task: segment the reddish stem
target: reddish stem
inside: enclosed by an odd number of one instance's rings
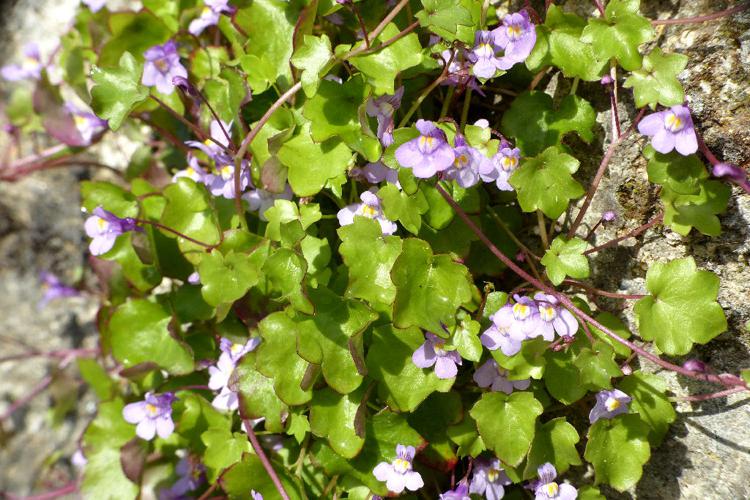
[[[50,500],[74,493],[78,491],[78,486],[77,481],[73,481],[58,489],[36,495],[26,496],[19,496],[8,493],[5,494],[8,500]]]
[[[206,248],[208,251],[216,247],[218,245],[213,245],[192,238],[174,229],[157,222],[144,219],[134,219],[139,224],[147,224],[172,233],[193,243]]]
[[[663,213],[660,213],[647,223],[636,228],[624,235],[613,239],[603,244],[584,251],[583,255],[588,255],[610,247],[614,246],[621,241],[639,235],[663,220]]]
[[[745,390],[745,388],[741,386],[737,386],[727,389],[711,393],[694,395],[682,396],[671,398],[674,401],[704,401],[724,397]]]
[[[581,288],[593,294],[611,298],[627,300],[637,300],[647,296],[642,294],[624,294],[604,291],[582,282],[570,279],[565,279],[563,283]]]
[[[741,12],[748,9],[750,7],[750,3],[744,3],[732,8],[706,15],[688,18],[684,18],[660,20],[653,20],[651,25],[668,25],[689,24],[700,23],[715,20]]]
[[[91,349],[66,349],[46,352],[34,351],[8,356],[0,358],[0,363],[8,361],[19,360],[23,359],[23,360],[34,357],[65,358],[72,356],[77,357],[82,357],[82,355],[90,354],[95,355],[99,353],[99,349],[93,348]]]
[[[254,450],[283,500],[289,500],[289,496],[281,482],[278,475],[271,464],[259,442],[253,429],[252,424],[248,419],[243,419],[243,423],[249,439]]]
[[[52,381],[52,375],[47,375],[40,380],[37,384],[27,395],[13,403],[0,417],[0,423],[11,416],[16,411],[27,404],[48,387]]]

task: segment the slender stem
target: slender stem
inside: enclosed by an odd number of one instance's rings
[[[741,12],[748,9],[750,7],[750,3],[746,2],[737,6],[711,14],[688,18],[684,18],[660,20],[653,20],[651,25],[668,25],[687,24],[700,23],[715,20]]]
[[[243,423],[248,436],[248,438],[254,450],[283,500],[289,500],[289,496],[281,482],[279,477],[269,460],[261,446],[253,429],[252,424],[249,420],[243,418]]]
[[[724,397],[745,390],[745,388],[741,386],[738,386],[720,391],[715,392],[706,394],[691,395],[685,396],[681,396],[670,398],[670,400],[674,402],[679,401],[704,401]]]
[[[217,245],[208,244],[192,238],[172,228],[157,222],[144,219],[134,219],[139,224],[147,224],[158,228],[176,235],[193,243],[204,247],[208,250],[214,249]]]
[[[321,495],[321,498],[325,498],[336,485],[339,477],[339,475],[334,475],[329,482],[325,487]]]
[[[460,128],[461,132],[463,132],[468,119],[468,115],[471,103],[471,100],[473,89],[469,87],[465,92],[465,96],[462,111],[460,119]]]
[[[349,6],[356,17],[360,26],[366,46],[369,50],[370,46],[370,39],[368,35],[367,29],[363,19],[360,14],[359,10],[353,2],[349,2]]]
[[[226,148],[217,141],[208,135],[196,125],[186,119],[165,103],[154,95],[149,96],[179,121],[185,125],[199,137],[201,141],[209,140],[224,150]]]
[[[23,397],[17,400],[13,403],[8,408],[0,417],[0,422],[4,421],[11,416],[16,411],[27,404],[48,387],[52,381],[52,375],[45,375],[36,385],[36,386]]]
[[[411,117],[416,111],[425,99],[445,78],[445,74],[447,69],[447,64],[445,70],[421,93],[403,117],[398,126],[399,128],[405,126]]]
[[[35,357],[60,358],[67,358],[71,356],[78,357],[82,357],[85,355],[97,355],[100,351],[96,347],[91,349],[66,349],[46,352],[34,351],[13,355],[7,356],[0,358],[0,363],[8,361],[20,360],[24,360]]]
[[[544,68],[537,73],[533,79],[529,86],[529,90],[534,90],[541,81],[546,74],[552,69],[551,65],[550,67]]]
[[[584,251],[584,255],[595,253],[601,250],[614,246],[621,241],[638,235],[659,223],[663,220],[663,213],[659,213],[649,222],[636,228],[624,235],[613,239],[601,245],[599,245]]]
[[[481,29],[485,29],[486,28],[487,18],[487,14],[490,6],[491,0],[484,0],[482,7],[480,21],[480,25]]]
[[[365,56],[377,52],[399,40],[413,31],[419,26],[419,22],[416,21],[400,32],[377,46],[366,48],[360,51],[357,49],[346,55],[344,59],[348,59],[357,56]]]
[[[583,219],[588,209],[602,179],[618,145],[624,141],[630,134],[644,113],[645,108],[639,112],[636,118],[626,132],[611,143],[606,152],[602,160],[582,205],[576,217],[567,234],[568,238],[572,238]]]
[[[394,6],[391,10],[384,18],[381,22],[370,34],[370,36],[373,40],[376,39],[385,28],[398,14],[409,2],[409,0],[401,0],[398,4]]]
[[[605,10],[601,0],[593,0],[593,2],[595,5],[601,16],[604,17],[605,15]]]
[[[718,159],[710,150],[705,143],[701,134],[696,131],[696,136],[698,141],[698,145],[700,150],[711,164],[712,166],[721,163]]]
[[[35,495],[27,496],[19,496],[9,493],[5,493],[7,500],[51,500],[74,493],[79,490],[77,481],[72,481],[64,486],[55,490],[50,491]]]
[[[537,216],[537,220],[538,228],[540,234],[540,238],[545,251],[549,246],[549,241],[547,236],[547,232],[543,214],[541,210],[536,211]]]
[[[621,127],[618,108],[618,97],[617,70],[616,62],[612,59],[611,64],[610,75],[612,79],[612,86],[610,92],[611,107],[613,126],[613,137],[617,140],[621,135]]]
[[[295,471],[295,476],[300,477],[304,463],[307,451],[310,441],[311,434],[307,433],[301,447],[299,457],[294,465]]]
[[[8,170],[15,169],[29,165],[31,165],[42,162],[66,150],[68,146],[64,144],[58,144],[40,152],[20,159],[0,169],[0,171],[8,169]]]
[[[455,88],[454,86],[449,86],[441,108],[440,117],[441,119],[445,117],[448,113],[452,99],[454,94]]]
[[[592,345],[594,344],[595,340],[591,332],[589,327],[585,321],[581,321],[581,324],[583,328],[585,334]]]
[[[582,282],[570,279],[565,279],[563,283],[581,288],[593,294],[611,298],[627,300],[636,300],[647,296],[642,294],[624,294],[604,291]]]
[[[579,308],[565,295],[532,276],[524,270],[495,246],[468,216],[458,204],[438,183],[435,187],[464,222],[479,238],[496,257],[520,277],[538,289],[553,296],[564,306],[582,319],[603,332],[614,340],[626,346],[643,357],[664,368],[695,379],[707,381],[728,386],[741,386],[747,388],[747,384],[736,376],[724,377],[692,371],[664,360],[630,341],[621,337]]]
[[[217,113],[211,105],[209,101],[201,91],[196,86],[195,89],[201,99],[206,105],[225,136],[230,147],[233,151],[235,148],[233,141],[229,133],[224,126],[224,125]]]
[[[504,222],[497,213],[491,206],[487,205],[484,207],[495,221],[519,248],[520,248],[529,256],[538,261],[542,259],[533,252],[516,237],[516,236]]]
[[[219,483],[218,478],[217,481],[210,485],[208,489],[197,499],[200,500],[207,500],[210,496],[216,489],[218,487]]]

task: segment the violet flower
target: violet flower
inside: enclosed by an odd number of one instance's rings
[[[172,404],[176,399],[173,393],[169,392],[161,394],[155,394],[148,392],[145,396],[144,400],[126,405],[122,410],[123,417],[129,424],[137,424],[136,433],[139,437],[145,440],[152,440],[156,434],[164,440],[174,432],[174,423],[172,419]]]
[[[91,11],[92,13],[96,13],[97,12],[102,8],[103,8],[106,3],[106,0],[82,0],[82,3],[86,5]]]
[[[251,496],[252,500],[264,500],[263,495],[255,491],[256,490],[251,490]]]
[[[291,200],[293,197],[293,193],[290,186],[287,183],[283,192],[279,193],[275,193],[258,188],[243,194],[242,198],[248,202],[248,210],[252,212],[258,212],[260,220],[265,221],[267,220],[264,214],[270,207],[274,206],[276,200]]]
[[[168,489],[162,489],[159,493],[159,500],[180,500],[190,498],[187,493],[197,490],[205,481],[205,468],[198,457],[190,454],[185,454],[178,462],[175,468],[175,472],[178,478],[176,482]]]
[[[375,220],[380,224],[383,235],[391,235],[397,230],[398,226],[393,222],[386,218],[382,210],[379,197],[372,191],[365,191],[360,195],[361,203],[352,204],[345,207],[337,212],[337,218],[341,226],[353,224],[355,216],[360,216]]]
[[[237,363],[244,355],[253,350],[260,344],[260,338],[251,338],[244,344],[237,344],[233,343],[227,339],[223,338],[220,341],[220,348],[222,352],[215,366],[208,367],[209,377],[208,387],[215,391],[219,391],[212,402],[212,406],[220,410],[229,411],[237,410],[239,404],[237,393],[229,387],[231,377]]]
[[[494,359],[490,359],[474,372],[473,379],[479,387],[485,388],[489,387],[492,392],[503,392],[510,395],[514,390],[526,390],[530,385],[530,380],[507,380],[508,371],[499,367],[497,363]]]
[[[457,86],[464,88],[468,87],[484,95],[472,71],[473,61],[475,58],[474,54],[464,49],[455,50],[447,49],[443,51],[438,59],[438,64],[443,67],[449,62],[447,75],[441,85]]]
[[[604,222],[613,222],[617,217],[617,215],[615,211],[610,210],[603,212],[601,219]]]
[[[131,218],[120,218],[99,206],[93,210],[93,215],[85,220],[84,227],[86,233],[92,240],[89,245],[89,249],[92,255],[97,256],[103,255],[112,249],[118,236],[126,232],[140,230],[137,226],[135,220]]]
[[[370,98],[367,103],[366,110],[368,116],[376,117],[378,124],[377,135],[384,147],[390,146],[393,142],[393,136],[394,122],[393,117],[395,112],[400,106],[404,91],[404,87],[400,87],[396,90],[394,95],[384,95],[374,99]]]
[[[504,496],[504,486],[512,484],[501,465],[500,461],[496,458],[490,459],[480,459],[475,460],[470,488],[470,492],[484,496],[486,500],[501,500]]]
[[[499,67],[499,60],[495,54],[502,48],[495,43],[495,38],[491,32],[481,30],[476,32],[475,39],[475,45],[472,52],[475,57],[475,61],[473,67],[473,72],[476,77],[486,80],[493,77]]]
[[[697,139],[689,108],[684,105],[676,105],[667,110],[653,113],[643,118],[638,124],[639,133],[652,137],[652,145],[657,152],[666,154],[675,149],[681,154],[686,156],[695,153],[698,149]]]
[[[421,475],[417,472],[412,470],[412,462],[414,458],[416,450],[413,446],[404,446],[400,444],[396,448],[397,458],[390,462],[381,462],[373,469],[373,473],[378,481],[385,481],[389,491],[396,493],[400,493],[405,489],[412,491],[416,491],[424,486]]]
[[[724,178],[736,184],[744,190],[745,192],[750,193],[750,180],[748,180],[748,176],[745,170],[736,165],[728,163],[718,163],[713,166],[712,173],[715,177]]]
[[[230,14],[233,12],[233,8],[228,5],[228,0],[204,0],[205,6],[201,12],[200,16],[192,21],[187,29],[193,36],[198,36],[207,28],[218,24],[221,13]]]
[[[509,184],[509,179],[513,172],[518,168],[520,161],[520,148],[510,148],[508,143],[504,143],[492,159],[492,164],[495,168],[490,173],[482,176],[485,182],[495,182],[498,189],[505,191],[512,191],[515,189]]]
[[[74,123],[81,137],[86,144],[90,144],[104,132],[108,129],[108,121],[100,118],[91,112],[80,109],[72,103],[69,102],[65,104],[66,110],[71,114]]]
[[[539,320],[539,327],[534,336],[541,336],[548,341],[553,341],[555,331],[562,337],[572,337],[578,330],[578,322],[570,311],[560,306],[558,299],[553,296],[539,292],[534,297],[537,305]]]
[[[12,81],[19,81],[32,79],[37,81],[40,77],[43,66],[38,46],[35,42],[30,42],[25,45],[22,50],[23,54],[23,60],[21,64],[14,64],[3,66],[0,70],[0,74],[5,80]]]
[[[192,285],[197,285],[201,283],[199,273],[196,271],[192,273],[187,277],[187,282]]]
[[[445,344],[445,340],[429,332],[425,334],[425,342],[413,352],[412,360],[415,365],[420,368],[427,368],[435,366],[435,373],[438,378],[443,379],[447,379],[455,377],[458,371],[457,366],[462,364],[462,359],[457,351],[448,351],[444,349]]]
[[[576,488],[566,482],[559,484],[553,480],[558,476],[555,467],[550,463],[546,463],[538,468],[538,475],[539,479],[534,483],[535,500],[575,500],[578,496]]]
[[[212,140],[207,139],[203,142],[195,141],[184,141],[187,146],[198,149],[205,153],[208,157],[217,161],[231,161],[226,153],[226,149],[230,146],[227,136],[224,131],[231,134],[232,122],[228,123],[221,121],[221,124],[216,120],[212,120],[209,127],[209,133]]]
[[[187,157],[188,161],[188,167],[173,174],[172,181],[175,182],[182,177],[188,178],[197,183],[204,183],[208,174],[200,165],[198,159],[190,153]]]
[[[398,179],[398,171],[390,168],[385,165],[380,161],[372,163],[368,163],[365,167],[353,167],[349,173],[350,177],[367,182],[370,184],[378,184],[384,181],[396,185],[400,190],[400,183]]]
[[[187,78],[188,74],[185,68],[180,62],[180,57],[177,51],[177,45],[172,39],[164,44],[154,46],[145,51],[144,55],[145,61],[142,79],[142,84],[151,87],[155,86],[159,93],[169,95],[174,91],[173,78],[177,76]]]
[[[540,326],[540,322],[538,310],[536,303],[532,298],[514,295],[515,304],[506,304],[491,316],[491,320],[499,329],[508,331],[509,335],[515,339],[530,338],[534,337],[536,331]]]
[[[618,389],[612,390],[603,390],[596,394],[596,403],[590,412],[589,417],[590,423],[592,424],[601,418],[610,419],[620,414],[627,413],[629,409],[627,405],[631,402],[632,398]]]
[[[705,363],[700,360],[696,359],[689,359],[682,364],[682,368],[692,371],[700,373],[705,373],[708,371],[708,367]]]
[[[42,299],[38,303],[37,307],[41,309],[46,306],[49,302],[62,298],[80,296],[80,291],[63,283],[57,276],[49,272],[44,271],[39,274],[44,292]]]
[[[455,159],[452,166],[445,171],[445,177],[456,181],[458,185],[464,188],[471,187],[480,181],[480,172],[484,171],[488,171],[492,169],[492,163],[485,155],[475,148],[469,146],[465,139],[462,135],[456,135],[454,151]]]
[[[439,500],[471,500],[468,487],[465,481],[460,481],[456,488],[452,490],[449,490],[439,495]]]
[[[228,199],[235,199],[235,184],[234,180],[235,170],[234,160],[227,155],[225,159],[219,158],[216,165],[215,173],[210,173],[206,176],[204,181],[213,196],[221,196]],[[251,185],[250,173],[247,160],[242,160],[240,175],[240,192],[242,192]]]
[[[440,171],[446,170],[453,164],[455,157],[453,150],[448,143],[445,134],[432,122],[420,119],[416,124],[416,128],[420,131],[420,136],[401,145],[395,152],[396,159],[404,167],[411,168],[416,178],[430,178]]]
[[[228,357],[232,364],[236,365],[239,360],[246,354],[254,350],[261,342],[261,337],[254,337],[249,339],[244,343],[235,343],[228,339],[222,337],[220,340],[220,349],[222,353],[220,356],[224,356]]]
[[[492,351],[499,349],[507,356],[513,356],[521,350],[522,346],[522,342],[526,337],[516,332],[515,336],[510,334],[510,325],[506,323],[499,326],[494,323],[480,335],[480,340],[482,345]]]
[[[508,70],[514,65],[525,61],[530,54],[536,42],[536,35],[535,26],[531,21],[527,12],[523,10],[517,13],[509,14],[504,17],[503,24],[492,31],[496,45],[504,49],[504,55],[498,60],[497,65],[500,70]]]

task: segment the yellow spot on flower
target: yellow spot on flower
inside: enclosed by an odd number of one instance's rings
[[[421,149],[432,149],[435,141],[434,137],[421,135],[419,138],[418,144]]]
[[[495,482],[498,478],[500,474],[500,470],[495,468],[490,468],[487,472],[487,478],[488,482]]]
[[[97,226],[100,230],[104,231],[104,230],[108,229],[109,225],[107,221],[105,219],[98,217],[96,221]]]
[[[512,39],[517,38],[521,35],[521,31],[522,31],[520,26],[516,24],[507,27],[506,32],[508,37]]]
[[[241,352],[244,346],[241,344],[233,343],[230,348],[230,352],[233,354],[237,354],[237,353]]]
[[[363,204],[360,208],[358,212],[358,216],[359,215],[372,219],[376,217],[378,212],[377,209],[369,205],[365,204]]]
[[[665,127],[672,133],[678,132],[684,128],[684,123],[677,115],[670,111],[667,114],[664,120]]]
[[[539,311],[540,315],[543,320],[548,322],[553,320],[556,315],[556,310],[551,306],[546,304],[539,306]]]
[[[412,467],[411,463],[407,460],[401,458],[397,458],[392,464],[395,470],[400,473],[403,474],[411,469]]]
[[[229,180],[232,178],[233,172],[233,168],[230,166],[225,166],[220,169],[220,173],[223,179],[225,180]]]
[[[500,165],[501,163],[501,168],[507,172],[513,170],[518,164],[518,159],[513,156],[504,156],[501,160]]]
[[[548,497],[555,497],[558,495],[559,491],[559,487],[557,483],[555,482],[551,482],[544,485],[543,489]]]
[[[454,165],[457,169],[461,169],[469,165],[469,159],[467,155],[465,154],[461,154],[456,157],[454,161]]]
[[[169,65],[166,59],[162,58],[161,58],[154,60],[154,63],[158,70],[162,73],[166,73],[169,69]]]
[[[615,398],[609,397],[605,402],[605,406],[609,412],[611,412],[617,409],[621,406],[621,402]]]
[[[155,416],[158,412],[158,408],[156,406],[149,403],[147,404],[146,405],[146,410],[151,416]]]
[[[513,307],[513,312],[516,319],[526,319],[530,313],[530,309],[528,305],[520,303],[516,303]]]
[[[86,126],[87,120],[83,117],[79,115],[75,114],[73,116],[73,120],[76,127],[80,129]]]

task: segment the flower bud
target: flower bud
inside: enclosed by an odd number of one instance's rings
[[[607,74],[602,77],[600,81],[601,84],[607,86],[605,85],[610,85],[614,82],[613,78],[609,75]]]
[[[745,182],[747,178],[747,173],[741,168],[735,165],[728,163],[719,163],[715,165],[714,164],[712,172],[715,177],[722,177],[737,183]]]
[[[695,359],[689,359],[681,366],[685,369],[696,372],[701,373],[705,373],[707,370],[707,365],[703,362],[699,360]]]
[[[193,97],[199,97],[199,94],[196,88],[191,84],[187,78],[180,76],[176,76],[172,78],[172,84],[177,87],[181,89],[186,95]]]
[[[611,222],[615,220],[617,216],[615,211],[610,210],[606,211],[602,214],[602,221],[605,222]]]

